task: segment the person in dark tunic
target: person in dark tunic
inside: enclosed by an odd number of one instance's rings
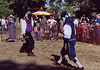
[[[61,55],[59,59],[56,63],[59,64],[61,64],[65,55],[68,54],[69,59],[72,60],[73,60],[73,62],[77,64],[78,68],[77,66],[74,70],[83,70],[84,68],[80,63],[77,58],[76,56],[75,47],[74,47],[76,43],[75,33],[75,29],[73,21],[71,19],[69,14],[65,11],[63,13],[62,11],[62,15],[61,13],[62,17],[65,17],[65,21],[63,29],[64,39],[64,45],[61,51]]]
[[[27,14],[26,12],[25,18],[24,16],[23,20],[21,20],[22,26],[21,25],[22,34],[26,41],[26,43],[24,43],[20,50],[21,53],[25,52],[28,53],[28,56],[35,56],[33,52],[32,51],[34,48],[34,42],[33,38],[31,34],[32,29],[32,25],[31,18],[32,14],[29,10]]]

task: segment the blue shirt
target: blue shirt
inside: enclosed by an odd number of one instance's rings
[[[100,26],[100,18],[98,19],[97,19],[94,25],[96,25],[96,23],[99,23]]]

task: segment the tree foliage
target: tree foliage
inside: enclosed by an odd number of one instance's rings
[[[44,7],[45,3],[45,1],[43,0],[15,0],[13,4],[10,5],[10,8],[14,10],[14,15],[15,15],[21,18],[25,15],[25,11],[26,12],[29,10],[33,12],[38,10],[41,6]]]
[[[91,16],[91,12],[92,14],[95,10],[96,11],[100,12],[100,7],[99,9],[100,5],[100,1],[98,0],[0,0],[0,16],[9,16],[13,11],[13,15],[17,16],[21,18],[25,15],[25,12],[29,10],[33,12],[34,12],[40,9],[41,5],[46,11],[47,8],[47,11],[53,13],[57,16],[58,14],[59,16],[62,11],[66,11],[70,12],[71,16],[77,15],[75,16],[80,17],[84,14],[87,16]],[[45,9],[45,5],[47,1],[49,6],[50,7],[46,7]]]
[[[92,15],[91,15],[95,10],[96,12],[96,8],[94,3],[90,0],[83,0],[79,1],[80,6],[79,4],[80,8],[77,12],[76,10],[76,16],[80,18],[83,14],[89,17],[90,19]]]
[[[9,9],[9,4],[10,6],[11,2],[9,3],[6,1],[0,0],[0,17],[4,17],[2,16],[6,17],[10,15],[11,13],[12,15],[13,10],[11,9]]]

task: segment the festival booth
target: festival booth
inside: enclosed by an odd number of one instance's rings
[[[36,15],[40,17],[43,15],[44,15],[48,18],[50,15],[54,16],[54,14],[46,12],[47,11],[43,11],[45,10],[41,7],[38,11],[32,13],[33,16]]]

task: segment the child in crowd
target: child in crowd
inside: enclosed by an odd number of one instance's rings
[[[45,30],[44,28],[45,32],[45,39],[48,40],[49,40],[49,30],[50,28],[48,23],[45,24]]]

